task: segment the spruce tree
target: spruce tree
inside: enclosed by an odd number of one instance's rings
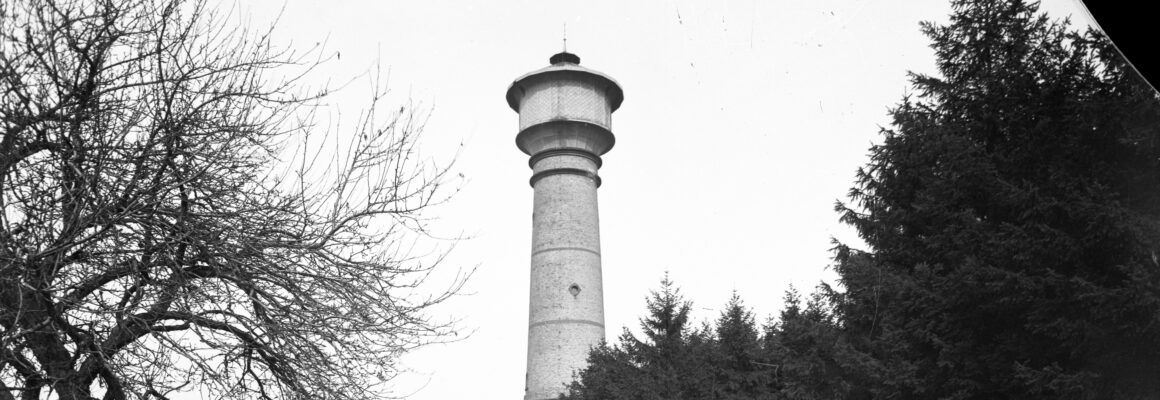
[[[822,285],[807,299],[803,309],[801,296],[792,286],[786,293],[783,308],[778,319],[765,325],[762,341],[766,361],[773,372],[771,379],[771,390],[778,398],[791,399],[857,399],[867,397],[866,382],[858,381],[859,376],[856,372],[864,370],[860,365],[868,361],[865,356],[854,350],[841,329],[833,309],[833,292],[828,286]]]
[[[1121,399],[1160,398],[1160,103],[1155,92],[1120,58],[1108,41],[1092,30],[1083,35],[1072,31],[1067,21],[1054,20],[1037,12],[1037,4],[1016,0],[955,0],[948,25],[923,24],[938,58],[938,75],[911,75],[916,96],[904,98],[891,112],[893,119],[882,144],[871,147],[869,164],[858,172],[850,197],[855,206],[837,205],[844,221],[853,225],[869,248],[863,252],[839,245],[835,265],[846,293],[836,296],[844,328],[864,342],[859,347],[875,360],[862,372],[877,398],[1009,399],[1064,398]]]
[[[722,390],[722,399],[754,399],[768,390],[771,373],[763,359],[758,330],[753,313],[744,306],[740,297],[735,291],[717,321],[715,328],[717,343],[717,384]]]
[[[638,338],[626,329],[615,344],[601,344],[590,352],[587,367],[578,372],[576,381],[569,385],[568,393],[560,398],[573,400],[590,399],[632,399],[636,400],[657,399],[708,399],[714,387],[711,362],[714,343],[707,330],[692,329],[689,325],[689,315],[692,303],[684,298],[667,275],[661,282],[660,290],[652,291],[646,300],[648,315],[639,322],[644,338]]]

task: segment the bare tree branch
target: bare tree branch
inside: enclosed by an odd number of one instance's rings
[[[432,291],[424,283],[445,253],[411,253],[417,243],[431,239],[423,212],[454,194],[446,188],[447,169],[421,157],[417,145],[426,116],[409,105],[385,107],[386,90],[375,81],[372,101],[350,130],[314,118],[329,90],[304,90],[304,78],[320,60],[319,53],[274,47],[270,30],[254,31],[201,0],[21,0],[0,5],[0,264],[0,399],[168,398],[172,393],[197,388],[223,398],[292,398],[359,399],[376,397],[396,372],[394,361],[400,353],[451,334],[451,323],[433,321],[425,312],[457,291],[467,275],[459,275],[446,291]]]

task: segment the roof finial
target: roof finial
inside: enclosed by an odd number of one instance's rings
[[[550,57],[549,62],[553,65],[562,63],[575,64],[579,64],[580,60],[578,56],[567,52],[567,25],[564,21],[563,28],[563,51]]]

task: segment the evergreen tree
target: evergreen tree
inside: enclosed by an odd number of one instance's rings
[[[568,394],[562,395],[560,399],[583,400],[616,399],[636,399],[657,398],[645,396],[653,386],[641,387],[645,383],[638,364],[634,362],[632,356],[623,343],[632,341],[624,335],[630,335],[626,332],[620,339],[621,346],[611,346],[606,343],[602,343],[590,351],[588,358],[588,366],[577,374],[576,380],[569,385]]]
[[[770,371],[762,366],[768,364],[763,362],[758,330],[752,311],[745,308],[738,294],[735,291],[717,321],[715,328],[717,343],[717,385],[722,391],[722,399],[754,399],[769,389]]]
[[[801,295],[792,287],[786,292],[783,309],[776,323],[772,321],[765,326],[762,340],[769,366],[773,369],[772,388],[778,398],[791,399],[825,399],[864,398],[867,394],[863,388],[866,382],[856,381],[857,375],[850,372],[865,370],[866,358],[852,348],[838,323],[831,301],[833,295],[829,287],[822,285],[812,294],[803,309]]]
[[[871,148],[871,162],[859,172],[850,196],[858,207],[837,206],[870,247],[865,253],[839,245],[835,260],[846,293],[835,296],[845,329],[866,342],[858,346],[875,360],[862,376],[878,398],[1012,399],[1060,398],[1127,399],[1160,397],[1160,167],[1160,105],[1156,95],[1097,33],[1072,33],[1067,22],[1052,20],[1037,11],[1037,4],[1016,0],[955,0],[948,25],[923,24],[937,54],[939,76],[912,75],[917,98],[905,98],[892,112],[893,126],[883,130],[884,142]]]
[[[692,305],[691,301],[685,300],[666,273],[666,277],[662,278],[660,291],[652,291],[646,305],[649,315],[645,318],[640,320],[640,325],[643,332],[650,345],[657,348],[662,352],[680,344],[686,335],[689,314]]]
[[[639,339],[626,329],[615,345],[602,344],[589,353],[588,367],[578,373],[577,380],[570,385],[568,393],[560,398],[577,400],[586,399],[707,399],[712,389],[709,359],[713,343],[706,330],[689,329],[689,315],[692,303],[684,298],[666,275],[659,291],[653,291],[646,301],[649,315],[639,321],[645,338]]]

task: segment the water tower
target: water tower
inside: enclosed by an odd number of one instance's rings
[[[605,336],[597,190],[601,183],[598,171],[602,163],[601,156],[611,149],[615,141],[611,128],[611,113],[619,107],[623,99],[622,89],[612,78],[600,72],[579,66],[579,56],[564,51],[551,57],[550,65],[517,78],[507,91],[506,98],[511,108],[519,113],[519,132],[516,138],[517,147],[530,156],[531,184],[534,190],[527,366],[525,400],[555,399],[573,379],[573,371],[585,367],[588,348],[599,343]]]

